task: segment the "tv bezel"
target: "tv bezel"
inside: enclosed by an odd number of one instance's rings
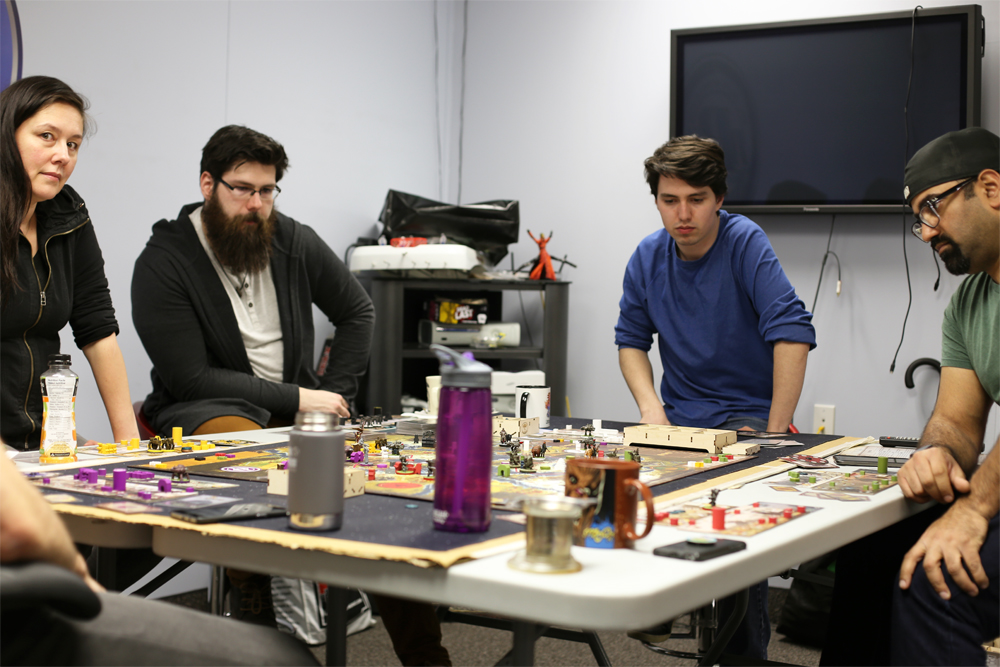
[[[913,12],[905,11],[815,19],[671,30],[670,137],[680,136],[677,126],[677,108],[679,79],[678,64],[679,39],[691,36],[718,34],[851,23],[861,24],[875,21],[909,19]],[[980,4],[919,9],[916,18],[918,24],[922,17],[957,15],[965,17],[965,27],[967,36],[965,93],[966,97],[965,127],[981,126],[982,60],[984,56],[985,24]],[[900,204],[757,204],[723,205],[727,211],[735,213],[904,213],[910,211],[900,196]]]

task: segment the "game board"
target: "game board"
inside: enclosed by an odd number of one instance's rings
[[[100,453],[98,445],[78,446],[76,452],[77,462],[93,461],[99,466],[96,462],[103,458],[149,458],[158,456],[182,453],[180,449],[170,450],[147,450],[148,441],[141,441],[138,448],[130,449],[120,443],[115,444],[115,452]],[[227,447],[258,444],[254,441],[246,440],[223,440],[182,440],[182,445],[199,445],[207,443],[215,447]],[[36,451],[19,453],[17,459],[18,463],[33,464],[40,463],[40,452]]]
[[[734,506],[717,505],[716,508],[724,510],[724,528],[713,528],[713,509],[705,498],[700,500],[671,508],[656,514],[657,523],[674,526],[681,530],[720,535],[751,536],[787,523],[797,518],[819,510],[820,508],[798,505],[764,502],[756,502],[748,505]]]
[[[863,502],[869,500],[871,496],[897,484],[897,476],[893,474],[880,474],[874,469],[859,469],[852,472],[836,470],[794,470],[789,472],[787,477],[781,479],[766,481],[766,485],[779,492],[797,492],[810,497],[851,502]]]
[[[132,466],[134,468],[150,470],[164,470],[175,465],[182,465],[186,467],[189,474],[213,477],[267,482],[267,470],[276,468],[288,458],[288,445],[281,445],[268,448],[219,453],[201,452],[194,452],[190,458],[174,459],[162,463],[154,462]]]
[[[200,491],[233,487],[237,485],[227,483],[192,480],[187,482],[173,482],[173,489],[169,491],[160,491],[158,487],[161,479],[171,480],[171,475],[155,475],[151,478],[143,480],[132,478],[127,481],[125,491],[102,490],[113,483],[110,475],[100,476],[97,483],[93,484],[81,479],[76,479],[74,474],[62,474],[51,476],[41,472],[34,472],[27,475],[28,479],[45,491],[51,490],[68,491],[109,498],[115,500],[126,500],[143,503],[153,503],[200,495]],[[140,496],[141,492],[149,497]]]
[[[545,457],[532,459],[534,472],[523,472],[516,468],[510,468],[510,477],[500,476],[498,470],[502,466],[509,466],[510,461],[507,448],[494,447],[493,476],[491,484],[492,505],[514,508],[526,495],[564,495],[566,457],[571,456],[584,456],[583,450],[568,442],[553,442],[549,440]],[[652,448],[639,448],[642,459],[639,479],[649,486],[654,486],[687,476],[753,458],[743,455],[728,457],[726,461],[715,460],[693,452]],[[434,481],[421,475],[395,475],[388,479],[371,480],[366,483],[365,492],[426,500],[434,500]],[[433,460],[433,451],[422,452],[408,450],[404,453],[414,455],[413,463]],[[605,455],[617,449],[618,455],[624,459],[625,448],[609,446],[599,448]],[[539,440],[532,439],[531,443],[539,443]]]

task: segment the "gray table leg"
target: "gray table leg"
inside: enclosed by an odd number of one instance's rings
[[[211,566],[211,614],[217,616],[224,616],[224,596],[226,576],[224,567],[219,566]]]
[[[339,587],[327,585],[327,621],[326,666],[346,666],[347,638],[347,589]]]
[[[543,628],[534,623],[522,621],[513,621],[513,646],[510,658],[510,664],[516,667],[534,665],[534,651],[535,643]]]

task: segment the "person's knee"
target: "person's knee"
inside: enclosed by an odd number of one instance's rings
[[[227,415],[213,418],[205,422],[193,431],[192,435],[204,435],[254,430],[262,430],[261,426],[249,419],[239,416]]]

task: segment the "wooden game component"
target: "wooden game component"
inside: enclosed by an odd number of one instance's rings
[[[624,428],[624,443],[626,447],[639,444],[665,446],[663,447],[703,450],[711,454],[717,455],[723,452],[724,448],[736,444],[737,440],[736,432],[728,430],[702,429],[669,425],[657,425],[645,424]],[[734,450],[734,453],[747,453]]]
[[[344,497],[349,498],[364,494],[365,483],[370,475],[365,468],[344,468]],[[288,495],[288,470],[272,469],[267,471],[268,475],[268,488],[267,493],[275,495]]]
[[[499,464],[497,467],[497,473],[499,477],[504,477],[509,478],[511,473],[511,466],[508,464]]]
[[[497,415],[493,417],[492,436],[494,442],[499,442],[501,436],[500,431],[502,429],[513,437],[518,437],[537,434],[539,431],[539,417],[527,418],[511,418]]]
[[[179,464],[171,468],[171,479],[174,481],[189,482],[190,478],[186,466]]]

